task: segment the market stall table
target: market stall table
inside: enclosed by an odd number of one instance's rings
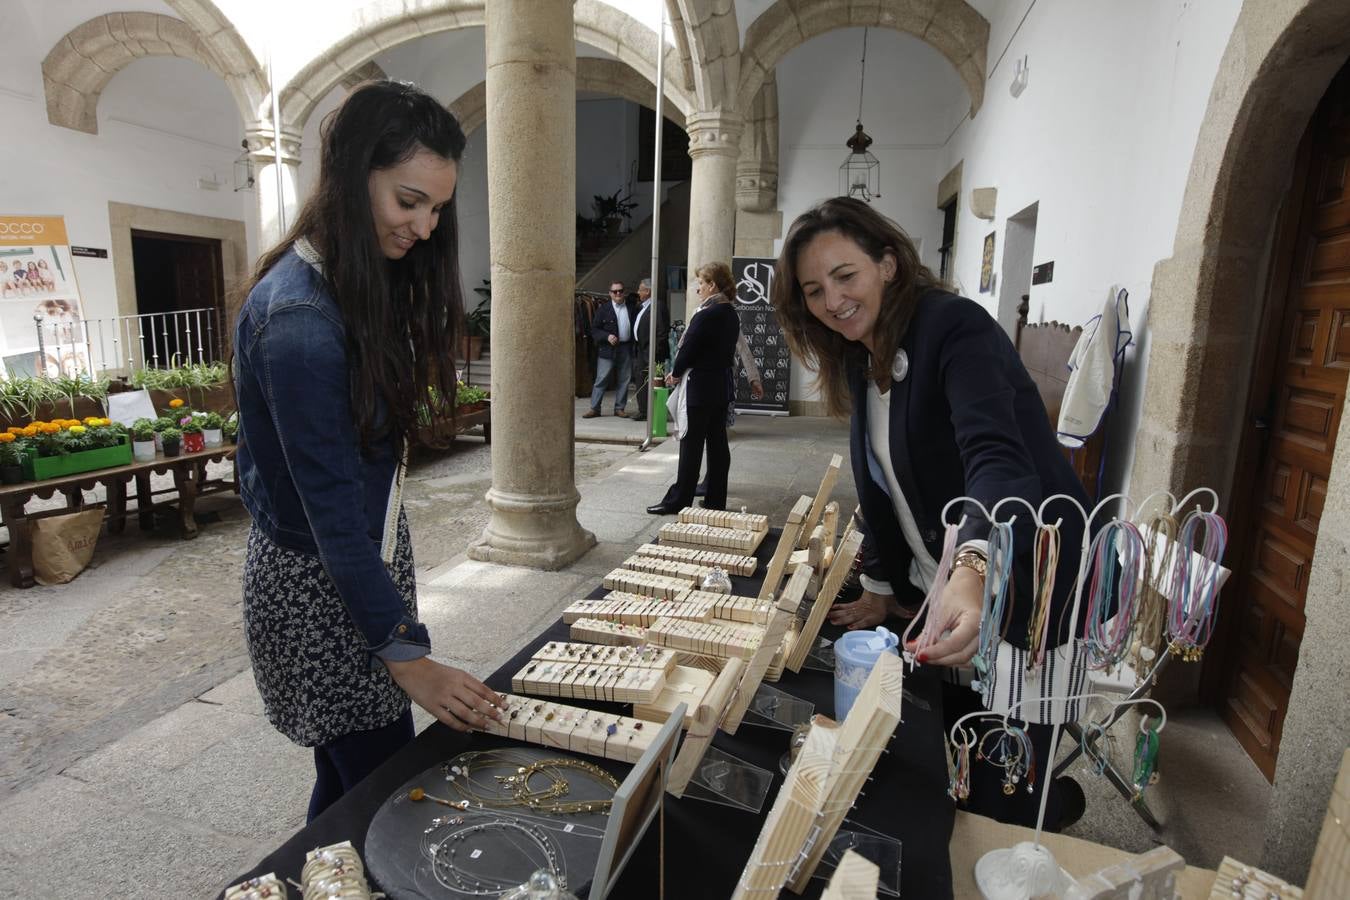
[[[942,898],[952,896],[952,878],[948,850],[955,810],[946,793],[948,780],[942,734],[940,681],[921,670],[906,679],[903,720],[849,820],[902,841],[902,897]],[[482,734],[463,735],[436,722],[349,793],[248,872],[239,874],[230,884],[268,872],[297,879],[307,850],[347,840],[363,850],[369,823],[380,805],[411,776],[467,750],[511,745],[508,741]],[[769,808],[757,814],[688,797],[679,800],[665,796],[665,886],[668,897],[729,897],[746,863]],[[778,766],[789,742],[789,732],[755,726],[747,720],[734,737],[718,731],[713,743],[716,748],[774,773],[771,800],[782,781]],[[659,828],[649,829],[610,897],[645,898],[658,896]],[[774,687],[814,703],[817,712],[829,714],[833,707],[833,674],[806,669],[799,674],[788,673]],[[509,691],[511,678],[545,642],[568,640],[568,628],[559,619],[486,680],[497,691]],[[760,578],[732,577],[734,594],[757,595]],[[762,564],[771,555],[779,535],[774,531],[757,550]],[[629,768],[625,765],[591,758],[622,779]],[[816,879],[804,896],[818,896],[825,882]],[[570,888],[584,897],[583,884],[573,884]],[[591,596],[603,596],[604,588],[597,588]]]

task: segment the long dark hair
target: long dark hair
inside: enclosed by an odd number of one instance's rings
[[[873,380],[889,379],[895,355],[912,317],[919,295],[927,289],[943,286],[941,280],[921,262],[913,242],[898,225],[859,199],[839,197],[824,201],[799,216],[791,226],[776,265],[771,299],[781,328],[793,353],[818,372],[818,382],[830,414],[843,418],[851,413],[851,401],[848,374],[851,369],[865,368]],[[799,254],[812,239],[825,233],[838,233],[853,240],[874,262],[881,263],[887,251],[897,259],[896,276],[885,285],[878,318],[873,334],[876,353],[869,363],[867,349],[860,343],[848,340],[819,321],[807,308],[797,272]]]
[[[353,416],[363,447],[392,435],[403,437],[416,431],[419,410],[426,404],[434,421],[454,415],[457,379],[453,355],[463,323],[463,297],[458,262],[457,201],[452,196],[428,240],[418,240],[399,261],[385,258],[375,233],[368,183],[370,172],[399,165],[423,149],[458,164],[467,140],[455,117],[432,97],[410,84],[380,80],[359,85],[323,123],[319,182],[284,240],[261,257],[244,292],[251,291],[301,237],[306,238],[322,258],[325,284],[341,313],[345,329]]]

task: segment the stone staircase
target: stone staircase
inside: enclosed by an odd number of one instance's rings
[[[490,388],[490,375],[491,367],[490,352],[485,348],[479,359],[471,362],[460,360],[455,361],[457,369],[461,374],[461,380],[470,385],[482,387],[486,389]]]
[[[579,282],[587,275],[620,244],[629,237],[628,232],[612,235],[605,235],[593,249],[585,250],[578,247],[575,258],[577,278]]]

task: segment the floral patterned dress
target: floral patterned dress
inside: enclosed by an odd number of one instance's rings
[[[280,547],[254,524],[249,534],[243,590],[243,614],[247,643],[257,685],[269,722],[290,740],[302,746],[318,746],[349,733],[374,729],[391,723],[411,707],[409,699],[381,663],[370,664],[366,644],[318,557]],[[415,573],[408,522],[400,506],[395,551],[388,569],[411,617],[417,619]]]

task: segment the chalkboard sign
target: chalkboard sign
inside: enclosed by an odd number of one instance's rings
[[[736,407],[737,411],[786,416],[789,410],[791,359],[789,348],[777,321],[770,299],[774,275],[774,259],[735,257],[732,263],[733,277],[736,283],[736,307],[742,328],[760,372],[764,390],[763,399],[751,400],[749,384],[739,360],[735,362],[736,380]]]

